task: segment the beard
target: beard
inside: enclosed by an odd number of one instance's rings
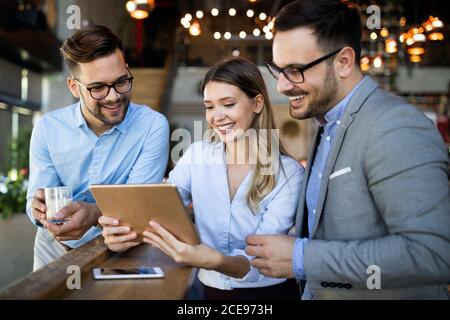
[[[322,118],[328,110],[330,110],[337,102],[337,97],[339,89],[338,82],[334,71],[330,65],[327,71],[327,75],[322,89],[318,91],[317,97],[313,100],[309,101],[304,101],[307,103],[306,110],[302,111],[293,109],[291,106],[290,110],[290,115],[294,118],[300,120],[311,118]],[[295,96],[303,94],[308,92],[300,91],[293,91],[289,93],[289,96]],[[308,93],[305,98],[309,98]]]
[[[130,95],[125,95],[114,101],[103,102],[97,101],[92,105],[88,106],[85,102],[84,96],[80,95],[81,102],[86,108],[93,116],[104,123],[105,125],[112,126],[120,124],[124,119],[128,110],[131,99]],[[117,115],[111,116],[113,115],[108,115],[103,113],[103,108],[119,104],[120,104],[120,108]]]

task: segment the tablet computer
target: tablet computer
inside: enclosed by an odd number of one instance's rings
[[[121,225],[127,225],[138,234],[137,241],[142,242],[143,238],[143,232],[146,230],[152,230],[148,222],[152,220],[160,224],[172,234],[181,241],[192,245],[199,244],[200,240],[190,217],[186,212],[185,207],[175,185],[171,184],[149,184],[147,185],[91,185],[90,189],[102,214],[119,220]]]

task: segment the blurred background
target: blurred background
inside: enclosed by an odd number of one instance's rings
[[[147,105],[167,116],[172,129],[185,128],[193,133],[195,120],[202,121],[204,116],[200,83],[208,67],[226,57],[243,56],[260,65],[269,90],[282,140],[291,154],[305,165],[309,144],[314,132],[314,123],[310,121],[295,121],[290,119],[287,99],[276,93],[275,81],[263,66],[271,57],[273,18],[281,7],[290,2],[281,0],[134,0],[1,0],[0,5],[0,255],[0,288],[31,271],[33,244],[35,229],[24,213],[27,181],[29,140],[33,124],[43,113],[75,103],[66,86],[67,71],[58,50],[63,41],[81,27],[96,24],[107,25],[124,41],[126,57],[135,78],[132,101]],[[373,76],[383,88],[403,97],[423,110],[439,129],[446,142],[450,144],[449,114],[450,66],[449,26],[450,14],[445,1],[431,0],[354,1],[360,5],[363,25],[373,12],[366,13],[369,6],[376,5],[381,17],[380,29],[363,28],[363,47],[361,66],[364,72]]]

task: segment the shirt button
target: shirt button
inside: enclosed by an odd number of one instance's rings
[[[326,138],[327,141],[330,141],[331,139],[330,135],[329,137],[328,135]]]
[[[323,177],[323,174],[321,173],[319,173],[318,177],[321,178]]]
[[[316,209],[314,209],[313,212],[313,214],[316,214]]]
[[[339,124],[340,126],[341,121],[339,120],[336,122],[338,126]]]

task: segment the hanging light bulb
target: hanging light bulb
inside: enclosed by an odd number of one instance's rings
[[[388,53],[392,54],[397,52],[398,51],[397,44],[396,40],[393,38],[387,38],[385,42],[385,51]]]
[[[420,55],[411,55],[410,57],[410,61],[414,63],[418,63],[422,61],[422,59]]]
[[[407,50],[408,54],[416,56],[425,54],[425,49],[423,45],[426,40],[426,38],[424,34],[423,35],[424,29],[423,27],[412,27],[408,32],[408,36],[406,40],[406,43],[408,47]]]
[[[214,16],[218,16],[219,12],[220,11],[216,8],[213,8],[211,11],[211,15]]]
[[[369,70],[370,68],[370,58],[367,56],[363,56],[361,59],[360,64],[362,72],[363,70],[364,72]]]
[[[204,11],[199,10],[196,12],[196,16],[198,19],[202,19],[204,15],[203,12]]]
[[[150,12],[154,10],[156,3],[155,5],[155,0],[131,0],[126,3],[126,8],[127,10],[130,14],[132,18],[140,20],[145,19],[149,16]]]
[[[373,63],[374,67],[378,69],[379,68],[381,68],[383,64],[383,60],[381,56],[379,55],[374,58]]]
[[[423,25],[428,34],[428,39],[432,41],[440,41],[444,40],[444,35],[442,31],[444,25],[442,21],[437,17],[430,16],[428,20],[424,22],[424,24]]]
[[[198,36],[200,35],[202,31],[201,30],[200,24],[196,19],[195,22],[194,20],[189,28],[189,33],[193,36]]]

